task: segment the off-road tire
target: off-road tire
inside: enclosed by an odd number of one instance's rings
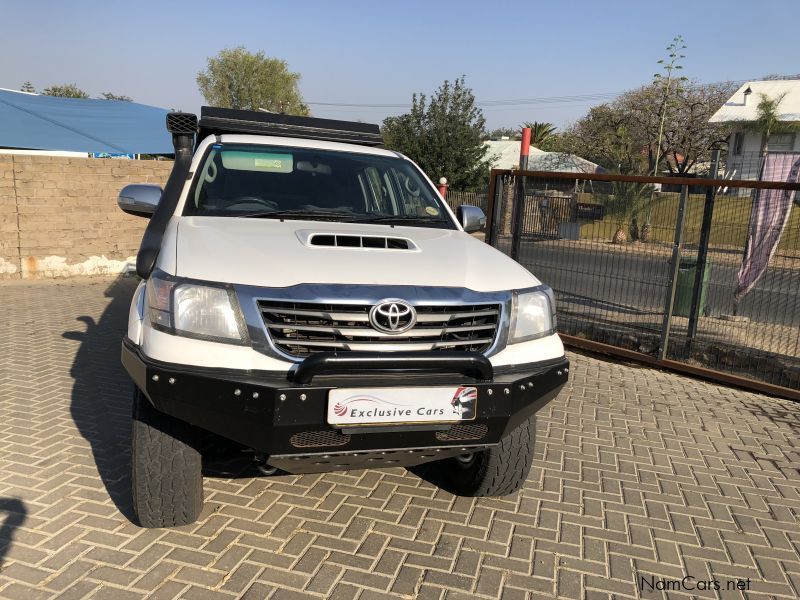
[[[199,450],[199,431],[191,425],[156,410],[137,388],[133,395],[132,464],[131,478],[133,507],[140,526],[148,528],[172,527],[190,524],[197,520],[203,505],[202,459]]]
[[[509,495],[519,490],[523,485],[530,470],[533,458],[535,431],[534,417],[530,417],[516,428],[495,447],[474,454],[470,462],[465,462],[456,458],[445,459],[431,464],[436,479],[440,479],[443,487],[456,495],[473,497]]]

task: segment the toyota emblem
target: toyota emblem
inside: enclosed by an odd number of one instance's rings
[[[416,321],[416,310],[406,301],[399,299],[385,299],[378,302],[371,310],[369,314],[369,320],[372,327],[378,331],[389,334],[400,334],[405,332],[412,328]]]

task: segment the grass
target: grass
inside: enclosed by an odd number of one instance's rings
[[[735,197],[720,195],[715,200],[710,239],[711,247],[744,248],[752,204],[751,197]],[[673,244],[679,203],[679,193],[663,193],[653,206],[651,216],[651,241]],[[695,245],[699,242],[701,226],[705,202],[705,194],[690,194],[687,200],[683,240],[684,244]],[[779,251],[800,251],[800,208],[793,204],[789,221],[783,232],[778,248]],[[617,228],[616,223],[608,219],[586,223],[581,226],[581,239],[589,239],[610,241]],[[591,194],[581,194],[579,202],[598,202]],[[640,216],[639,227],[645,221]],[[625,229],[627,235],[629,227],[627,223]]]

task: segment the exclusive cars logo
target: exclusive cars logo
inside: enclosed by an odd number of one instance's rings
[[[457,415],[459,420],[470,420],[475,418],[477,395],[477,387],[458,387],[449,403],[450,407],[443,406],[395,403],[378,397],[360,394],[336,402],[332,408],[334,414],[339,417],[361,418],[406,419],[415,417],[440,417],[444,418],[449,414]]]
[[[376,409],[369,407],[370,404],[377,406],[382,405],[390,405],[402,409],[405,407],[373,396],[359,395],[338,402],[333,406],[333,411],[337,416],[342,417],[346,415],[353,407],[351,405],[358,403],[360,406],[365,404],[368,406],[361,411],[371,412]],[[390,416],[390,413],[398,413],[398,408],[393,409],[386,409],[378,412],[378,416]]]
[[[475,412],[475,404],[477,400],[477,388],[473,387],[459,387],[450,403],[459,413],[463,420],[474,418]]]
[[[415,325],[417,316],[414,307],[404,300],[398,299],[385,299],[380,301],[370,310],[369,317],[370,323],[374,329],[381,332],[394,335],[404,333],[410,329]]]

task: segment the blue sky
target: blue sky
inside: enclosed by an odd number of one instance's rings
[[[502,2],[434,0],[370,1],[276,1],[110,2],[104,2],[0,1],[5,28],[0,40],[0,87],[16,88],[29,79],[39,90],[53,83],[74,82],[94,95],[107,91],[130,95],[139,102],[196,112],[203,103],[194,79],[208,57],[223,48],[240,45],[281,58],[302,75],[301,90],[307,101],[370,104],[409,104],[412,91],[431,92],[443,81],[465,74],[479,101],[557,97],[618,92],[649,82],[672,36],[683,34],[687,45],[684,75],[706,82],[755,78],[771,73],[800,73],[800,0],[739,1],[697,0],[691,3],[644,2],[637,0],[597,0]],[[585,101],[484,108],[489,127],[516,126],[526,120],[549,120],[561,126],[581,116],[595,102]],[[312,106],[315,116],[378,121],[402,108]]]

